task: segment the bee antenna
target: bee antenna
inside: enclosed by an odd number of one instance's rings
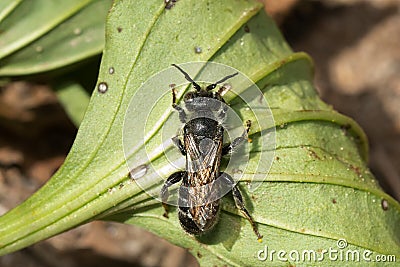
[[[188,73],[187,73],[181,68],[177,65],[176,64],[172,64],[172,66],[176,67],[181,73],[183,73],[186,79],[187,80],[192,83],[194,88],[198,91],[202,90],[201,89],[201,87],[190,77]]]
[[[237,71],[236,73],[235,73],[228,75],[220,80],[212,84],[207,86],[206,89],[207,91],[211,90],[215,88],[217,84],[221,83],[239,74]]]

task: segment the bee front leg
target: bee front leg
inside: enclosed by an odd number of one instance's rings
[[[183,123],[186,123],[186,116],[187,118],[185,111],[181,107],[177,105],[176,100],[176,90],[174,89],[172,89],[172,98],[173,96],[172,103],[173,101],[172,106],[173,108],[178,111],[180,121]]]
[[[256,224],[248,211],[245,206],[242,195],[238,187],[235,183],[233,179],[229,174],[225,173],[221,173],[220,179],[221,177],[223,180],[222,182],[226,183],[231,189],[232,187],[232,193],[234,201],[236,206],[245,217],[250,223],[253,229],[253,231],[257,237],[258,241],[261,242],[263,237],[259,232]]]
[[[168,206],[167,202],[169,195],[169,193],[168,188],[173,185],[181,181],[185,174],[187,173],[184,171],[179,171],[181,172],[176,172],[170,175],[166,181],[165,182],[160,192],[160,196],[162,201],[162,204],[164,208],[164,212],[165,211],[163,215],[164,217],[168,218]]]

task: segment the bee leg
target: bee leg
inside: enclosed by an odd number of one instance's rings
[[[180,121],[183,123],[186,123],[186,114],[184,110],[179,106],[177,104],[173,104],[173,108],[178,111]]]
[[[166,181],[165,182],[160,192],[160,196],[162,201],[162,205],[163,205],[165,211],[163,215],[164,217],[168,218],[168,204],[166,203],[168,199],[169,195],[169,193],[168,188],[173,185],[181,181],[186,172],[182,171],[178,172],[176,172],[170,175]]]
[[[186,154],[186,150],[184,146],[178,136],[176,136],[172,138],[172,140],[174,144],[180,151],[183,156],[187,155]]]
[[[220,124],[225,121],[226,117],[226,113],[228,109],[228,106],[227,105],[223,105],[222,109],[219,111],[217,115],[218,121]]]
[[[232,193],[234,201],[236,206],[245,217],[250,223],[253,229],[253,231],[257,237],[259,242],[261,242],[263,237],[259,232],[257,228],[256,224],[250,214],[245,207],[242,195],[238,187],[230,175],[226,173],[221,173],[221,178],[224,180],[221,182],[225,182],[228,186],[232,188]]]
[[[173,108],[178,111],[180,121],[183,123],[186,123],[186,114],[184,110],[179,106],[177,105],[176,100],[176,90],[174,89],[172,89],[172,97],[173,95],[172,103],[173,101],[172,106]]]
[[[247,140],[249,140],[246,138],[251,126],[251,121],[249,120],[246,121],[246,126],[245,130],[242,135],[234,139],[229,145],[225,145],[222,149],[222,155],[224,155],[231,154],[234,149],[241,144]]]

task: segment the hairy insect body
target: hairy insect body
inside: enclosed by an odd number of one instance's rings
[[[211,202],[204,203],[204,197],[208,197],[211,192],[212,195],[213,191],[211,190],[202,188],[200,189],[192,186],[188,183],[183,182],[181,187],[179,191],[179,208],[178,215],[181,225],[184,230],[190,234],[198,235],[208,231],[214,227],[218,219],[218,215],[220,207],[220,200],[216,200]]]
[[[254,222],[246,209],[240,192],[230,175],[219,171],[222,156],[231,152],[234,147],[247,140],[246,136],[250,126],[250,121],[247,121],[246,129],[243,135],[233,140],[230,145],[224,147],[223,142],[224,129],[221,124],[225,121],[227,108],[220,92],[211,92],[217,85],[238,74],[229,75],[217,82],[206,87],[202,88],[184,71],[179,66],[172,64],[184,74],[186,79],[192,83],[196,91],[187,93],[184,98],[185,107],[188,113],[176,104],[176,95],[173,89],[173,108],[178,111],[181,122],[185,124],[183,130],[183,142],[177,137],[172,139],[186,159],[186,170],[174,173],[165,182],[160,193],[165,211],[164,216],[168,217],[167,206],[166,202],[169,195],[168,188],[175,183],[182,181],[179,191],[178,202],[178,215],[182,228],[190,234],[197,235],[204,233],[213,228],[218,221],[220,207],[221,189],[231,190],[237,207],[250,222],[259,241],[262,237],[258,231]]]
[[[182,227],[188,232],[194,234],[199,234],[211,229],[215,225],[217,221],[220,204],[218,193],[220,189],[218,184],[213,182],[219,177],[219,171],[222,152],[223,138],[223,128],[215,120],[208,118],[197,118],[188,122],[184,128],[184,146],[186,149],[186,166],[187,176],[183,178],[183,182],[179,192],[179,217]]]

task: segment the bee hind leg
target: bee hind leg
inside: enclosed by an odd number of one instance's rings
[[[263,237],[259,232],[257,228],[257,226],[255,222],[246,208],[243,199],[242,195],[238,187],[235,183],[233,179],[229,174],[225,173],[221,173],[221,178],[224,180],[221,182],[225,182],[228,186],[232,188],[232,193],[234,201],[236,206],[244,216],[250,223],[252,227],[253,231],[257,237],[258,241],[261,242]]]
[[[166,181],[165,182],[160,192],[160,197],[162,201],[162,204],[164,208],[164,212],[165,211],[163,215],[164,217],[168,218],[168,206],[167,202],[169,195],[169,193],[168,188],[173,185],[181,181],[186,172],[182,171],[178,172],[176,172],[170,175]]]

